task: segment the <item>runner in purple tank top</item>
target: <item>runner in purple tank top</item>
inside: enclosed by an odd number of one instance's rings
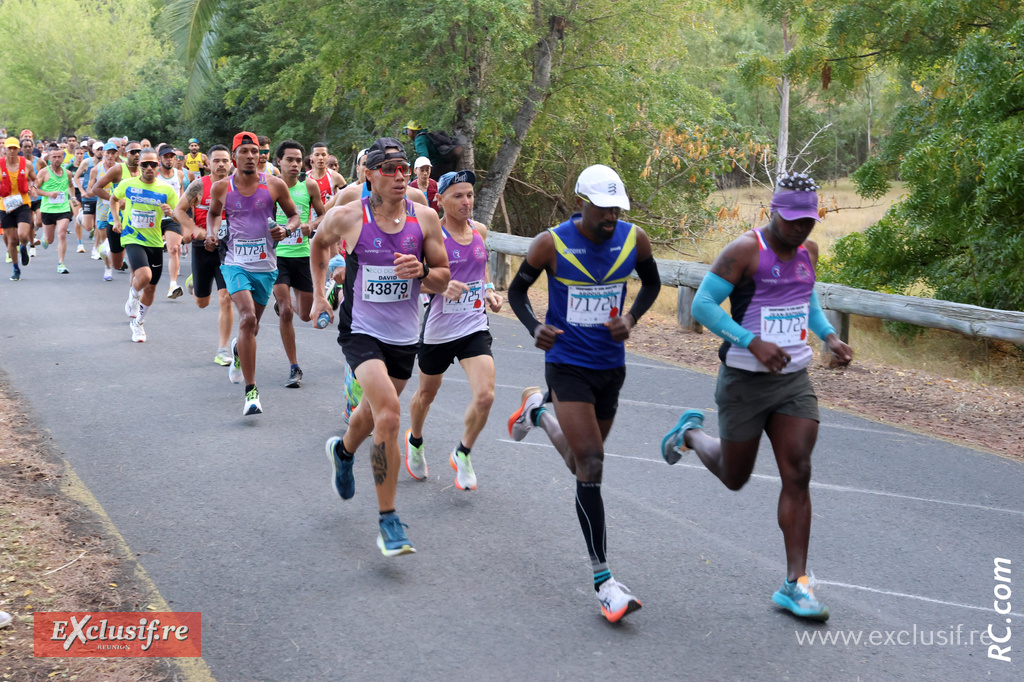
[[[347,362],[363,389],[363,400],[352,414],[344,438],[332,437],[325,446],[332,465],[334,489],[344,500],[354,496],[353,454],[372,431],[371,459],[380,514],[377,544],[386,557],[415,552],[395,509],[395,495],[401,458],[399,453],[400,395],[412,373],[417,349],[421,307],[418,300],[421,287],[427,292],[444,293],[449,282],[449,268],[436,211],[405,199],[410,166],[403,146],[393,138],[380,138],[369,149],[366,156],[366,178],[372,189],[369,197],[329,209],[309,247],[314,296],[312,319],[325,313],[333,320],[333,312],[324,294],[331,248],[343,240],[349,247],[346,262],[345,298],[339,310],[339,341]]]
[[[662,455],[670,465],[678,461],[685,450],[693,449],[703,464],[731,490],[739,490],[751,477],[762,432],[768,433],[783,482],[778,508],[778,521],[783,533],[787,559],[787,578],[772,600],[799,617],[823,621],[829,619],[829,609],[815,597],[806,569],[811,517],[809,490],[812,452],[818,432],[818,402],[806,371],[812,355],[807,343],[808,330],[824,340],[840,365],[849,364],[853,353],[828,322],[813,291],[818,248],[808,237],[818,218],[816,183],[805,174],[780,176],[772,202],[771,222],[765,227],[748,232],[724,248],[705,277],[692,305],[694,318],[727,341],[719,354],[722,360],[716,391],[720,439],[704,433],[702,412],[688,409],[662,441]],[[729,296],[732,317],[719,306]]]
[[[210,206],[207,214],[206,249],[212,251],[221,246],[226,247],[221,270],[228,291],[238,313],[240,335],[231,342],[233,361],[229,368],[229,379],[235,384],[245,379],[245,399],[242,415],[261,414],[262,407],[255,382],[256,340],[260,321],[277,277],[276,244],[300,226],[300,217],[287,187],[283,180],[256,172],[259,156],[258,138],[254,133],[242,132],[235,135],[232,146],[237,173],[212,184],[210,192]],[[222,221],[222,211],[227,217],[227,236],[222,246],[218,235]],[[286,225],[277,225],[274,220],[278,204],[288,220]]]
[[[475,174],[470,170],[445,173],[439,180],[437,197],[445,211],[442,229],[451,272],[451,279],[444,293],[431,296],[419,351],[419,383],[410,405],[411,428],[405,434],[406,453],[405,462],[408,473],[418,480],[426,480],[428,469],[424,458],[423,425],[430,407],[441,385],[444,372],[458,359],[469,380],[472,398],[464,416],[464,431],[460,443],[449,453],[449,463],[456,472],[456,486],[462,490],[476,490],[477,480],[470,459],[470,451],[487,421],[494,396],[495,373],[486,308],[498,313],[503,299],[494,292],[487,269],[486,226],[473,220]]]

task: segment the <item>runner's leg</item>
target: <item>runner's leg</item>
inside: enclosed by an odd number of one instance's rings
[[[787,559],[787,579],[792,582],[805,575],[811,520],[811,504],[809,492],[811,473],[811,453],[817,438],[818,421],[776,413],[769,420],[766,431],[774,450],[782,481],[778,507],[778,522],[784,536]]]

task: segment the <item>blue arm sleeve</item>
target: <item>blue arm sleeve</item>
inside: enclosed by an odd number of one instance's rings
[[[708,272],[705,276],[695,296],[691,309],[694,318],[712,332],[729,342],[741,348],[747,348],[754,339],[755,335],[741,326],[721,307],[721,303],[727,298],[734,289],[734,285],[713,273]]]
[[[812,293],[809,304],[809,313],[808,324],[809,328],[819,339],[824,340],[831,334],[836,333],[835,329],[828,321],[823,312],[817,293],[812,291]]]

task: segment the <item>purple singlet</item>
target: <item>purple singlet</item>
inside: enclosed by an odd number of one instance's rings
[[[451,279],[467,284],[471,288],[457,301],[450,301],[440,294],[432,296],[423,334],[423,343],[434,344],[449,342],[488,328],[484,297],[485,273],[487,255],[482,236],[473,228],[471,242],[467,245],[459,244],[446,230],[442,230],[451,272]]]
[[[269,233],[268,220],[274,218],[276,206],[267,186],[265,176],[260,173],[259,184],[255,192],[250,196],[246,196],[237,191],[233,176],[229,177],[230,189],[226,194],[224,209],[229,227],[227,245],[224,264],[238,266],[252,272],[271,272],[277,269],[276,244]]]

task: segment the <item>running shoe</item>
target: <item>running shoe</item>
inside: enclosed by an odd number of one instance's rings
[[[193,277],[192,274],[189,274],[186,280],[185,286],[187,291],[190,296],[194,295]]]
[[[278,317],[280,317],[279,306],[279,304],[277,300],[275,300],[273,308],[275,313]]]
[[[5,252],[5,263],[9,264],[13,262],[10,255],[8,251],[6,254]]]
[[[677,463],[682,458],[682,453],[690,449],[684,444],[684,435],[687,430],[702,428],[704,417],[700,410],[691,409],[685,411],[679,419],[675,427],[666,434],[661,443],[661,449],[664,460],[670,465]]]
[[[20,281],[21,272],[19,268],[15,265],[12,276],[10,277],[10,281]]]
[[[0,629],[11,625],[13,618],[9,613],[0,610]]]
[[[27,266],[29,263],[30,256],[27,248],[24,244],[20,244],[20,252],[21,262],[23,266]],[[33,246],[33,256],[35,250]]]
[[[68,269],[63,262],[62,262],[58,264],[57,268],[57,272],[60,274],[69,274],[69,270]]]
[[[84,244],[80,241],[79,241],[76,249],[76,253],[85,253],[85,249]]]
[[[104,268],[103,281],[113,281],[113,268]]]
[[[133,318],[137,317],[140,303],[140,298],[135,295],[134,290],[130,286],[130,290],[128,298],[125,304],[125,310],[126,314],[129,318]]]
[[[118,269],[119,271],[124,272],[128,271],[129,267],[127,261],[123,261],[121,265]]]
[[[260,402],[258,389],[254,386],[246,393],[243,411],[243,416],[262,414],[262,407]]]
[[[794,584],[784,580],[782,587],[774,593],[772,598],[773,602],[797,616],[818,621],[828,621],[830,614],[828,607],[815,598],[808,575],[803,575]]]
[[[142,343],[147,340],[146,333],[143,326],[143,323],[136,323],[135,318],[134,318],[129,322],[132,335],[132,342],[138,343]]]
[[[344,391],[345,397],[350,408],[350,413],[358,406],[362,399],[362,388],[351,369],[347,364],[344,382]]]
[[[182,296],[184,292],[182,287],[175,282],[172,282],[170,286],[168,291],[167,298],[173,300],[178,298]]]
[[[286,381],[285,387],[292,388],[299,388],[303,377],[302,369],[298,367],[292,368],[287,383]]]
[[[618,582],[613,577],[601,584],[596,596],[600,603],[602,613],[608,621],[613,623],[617,622],[630,613],[639,610],[643,605],[631,594],[626,586]]]
[[[530,415],[530,411],[543,406],[543,396],[539,387],[527,387],[522,394],[522,402],[520,408],[509,417],[508,424],[508,431],[513,440],[520,441],[535,427]]]
[[[347,500],[354,496],[355,486],[353,471],[354,458],[350,459],[342,459],[338,453],[343,440],[339,437],[331,437],[326,444],[326,451],[333,468],[332,484],[336,492],[342,499]]]
[[[221,366],[227,366],[232,364],[231,354],[229,348],[219,348],[214,358],[215,363]]]
[[[333,310],[337,310],[339,305],[338,286],[335,281],[331,280],[327,287],[328,290],[326,294],[327,301]]]
[[[415,480],[425,480],[428,475],[428,468],[424,456],[424,444],[417,447],[413,446],[410,441],[411,435],[411,429],[407,429],[405,436],[406,451],[405,464],[408,472]]]
[[[477,480],[473,470],[469,455],[458,451],[457,447],[452,452],[450,456],[450,465],[456,472],[455,484],[461,490],[475,490],[477,487]]]
[[[90,258],[90,259],[95,260],[100,260],[101,258],[99,251],[96,246],[93,246],[91,251]]]
[[[231,353],[232,361],[229,367],[229,379],[232,383],[237,384],[241,383],[243,376],[240,363],[240,358],[237,349],[237,337],[231,341]]]
[[[43,240],[42,240],[41,244],[44,250],[47,250],[49,245],[49,244],[45,239]]]
[[[29,248],[29,256],[32,257],[37,257],[37,251],[35,247],[36,246],[33,246]],[[28,264],[23,255],[23,260],[24,264]]]
[[[415,553],[412,542],[406,537],[404,529],[409,527],[402,523],[396,513],[392,512],[379,519],[380,529],[376,543],[384,555],[389,557]]]

